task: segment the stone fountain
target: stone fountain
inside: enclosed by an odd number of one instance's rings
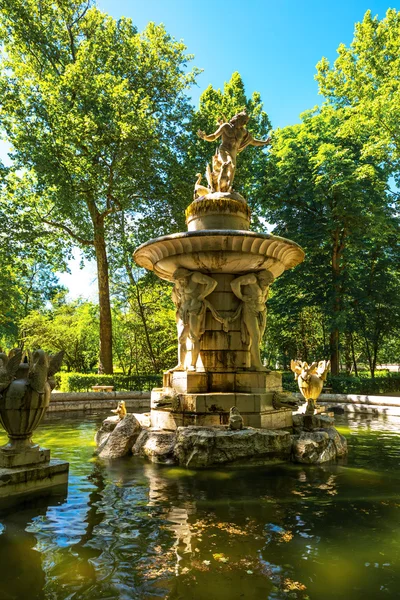
[[[270,285],[286,270],[294,267],[304,260],[304,252],[295,242],[269,234],[250,231],[251,211],[245,199],[232,188],[238,153],[248,146],[265,146],[270,140],[257,140],[245,129],[249,117],[243,111],[221,126],[210,136],[199,130],[198,137],[211,142],[221,137],[221,143],[212,159],[212,168],[207,166],[207,186],[202,186],[200,174],[195,187],[194,200],[185,211],[188,231],[159,237],[143,244],[133,253],[137,265],[153,271],[161,278],[174,283],[172,297],[175,304],[178,335],[178,365],[164,373],[163,388],[152,390],[151,403],[151,426],[156,429],[173,430],[181,426],[204,426],[227,425],[231,408],[236,407],[242,416],[244,426],[267,429],[279,429],[292,427],[292,409],[280,406],[274,409],[273,394],[282,391],[281,374],[267,370],[260,359],[260,345],[266,326],[266,303]]]

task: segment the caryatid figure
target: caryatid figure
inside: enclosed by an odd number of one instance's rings
[[[231,287],[233,292],[242,302],[242,322],[248,331],[251,359],[251,367],[257,370],[264,370],[260,356],[260,345],[265,331],[266,323],[266,304],[270,285],[275,278],[268,270],[264,270],[257,273],[249,273],[238,277],[231,282]]]
[[[237,154],[241,152],[248,146],[264,146],[270,144],[270,137],[266,140],[260,140],[256,139],[249,133],[245,127],[250,118],[244,110],[234,116],[229,122],[222,122],[213,134],[207,135],[204,131],[198,130],[197,135],[205,141],[212,142],[221,137],[222,142],[213,158],[213,172],[211,173],[208,165],[207,174],[208,182],[212,192],[231,192],[236,168],[236,160]]]
[[[187,353],[187,340],[191,340],[191,363],[188,370],[192,371],[196,371],[196,365],[200,350],[200,340],[205,330],[205,320],[207,307],[204,299],[215,290],[218,281],[202,273],[195,271],[191,271],[184,268],[178,268],[173,275],[173,280],[175,284],[172,294],[172,298],[176,308],[176,318],[178,334],[178,365],[172,370],[185,370],[185,361]]]

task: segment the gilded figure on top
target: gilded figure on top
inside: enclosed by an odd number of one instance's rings
[[[266,140],[260,140],[256,139],[247,131],[246,126],[250,119],[245,110],[231,118],[229,122],[220,122],[219,126],[214,133],[207,135],[204,131],[198,130],[197,135],[205,141],[212,142],[219,138],[223,139],[212,160],[212,172],[209,165],[207,165],[207,177],[210,193],[219,192],[232,192],[232,187],[236,169],[236,162],[237,154],[241,152],[248,146],[267,146],[270,142],[270,137]]]

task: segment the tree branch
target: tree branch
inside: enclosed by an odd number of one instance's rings
[[[91,240],[87,240],[78,235],[71,229],[67,226],[63,224],[50,221],[46,219],[42,218],[42,221],[47,224],[55,228],[60,229],[64,231],[69,234],[72,238],[79,242],[81,245],[88,246],[94,246],[94,242]]]

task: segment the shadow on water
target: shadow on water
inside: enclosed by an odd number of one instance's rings
[[[397,467],[400,455],[399,421],[348,419],[341,417],[337,424],[348,439],[350,452],[347,464],[316,466],[276,464],[248,468],[233,466],[200,471],[151,464],[135,457],[106,464],[93,458],[93,437],[97,419],[47,421],[37,433],[37,441],[52,448],[53,457],[69,460],[71,464],[68,498],[56,504],[28,508],[0,519],[0,599],[27,598],[53,600],[145,599],[194,600],[328,599],[391,599],[399,597],[400,477]]]

